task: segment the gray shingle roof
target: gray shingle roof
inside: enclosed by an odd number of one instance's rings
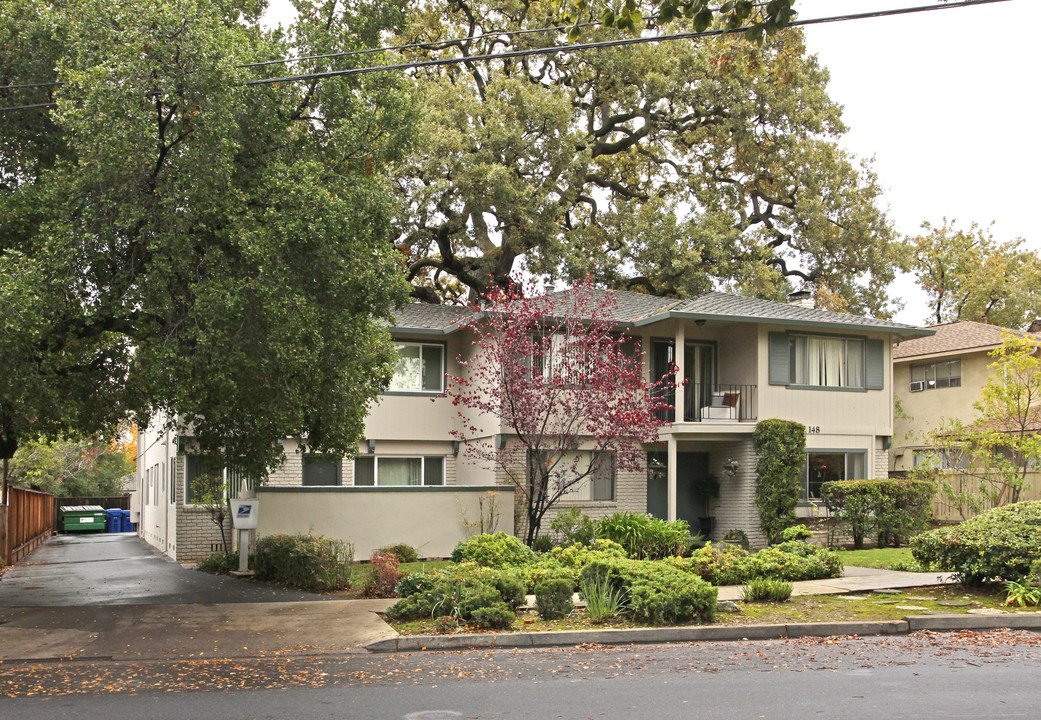
[[[400,308],[394,311],[395,322],[394,327],[399,330],[449,332],[474,311],[464,306],[438,305],[419,303],[413,303]]]
[[[902,342],[894,348],[894,360],[919,356],[990,349],[1002,345],[1002,333],[1010,332],[1022,337],[1032,337],[1041,341],[1041,334],[1020,332],[999,326],[969,321],[959,321],[930,327],[936,332],[931,337],[921,337]]]
[[[683,300],[618,290],[611,291],[615,304],[610,318],[620,324],[638,327],[676,317],[696,319],[754,322],[834,329],[886,330],[909,336],[932,335],[932,330],[894,322],[711,291]],[[395,312],[397,330],[423,332],[448,333],[454,331],[473,311],[465,307],[422,304],[410,304]],[[566,306],[571,296],[567,290],[549,294],[548,300],[556,306]],[[597,300],[609,291],[594,289],[594,299]]]

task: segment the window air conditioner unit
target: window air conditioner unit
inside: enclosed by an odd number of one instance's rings
[[[910,382],[910,392],[917,392],[925,390],[925,383],[922,381],[915,382]]]

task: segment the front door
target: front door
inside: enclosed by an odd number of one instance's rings
[[[709,469],[709,454],[704,452],[678,452],[677,457],[677,518],[687,521],[693,533],[697,533],[702,527],[701,519],[708,515],[707,500],[696,492],[698,480],[708,475]],[[649,452],[647,456],[648,467],[647,486],[647,513],[661,519],[668,519],[668,483],[667,452]]]

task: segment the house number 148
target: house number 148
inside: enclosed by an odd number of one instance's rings
[[[820,434],[821,430],[820,426],[807,426],[806,430],[807,434]]]

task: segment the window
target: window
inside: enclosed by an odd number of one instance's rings
[[[550,479],[551,488],[556,482],[567,484],[573,481],[575,477],[585,474],[592,467],[591,471],[571,486],[561,499],[567,501],[614,501],[615,495],[616,463],[614,454],[588,451],[565,452],[554,470],[554,476]]]
[[[176,502],[176,494],[175,490],[176,486],[176,458],[172,457],[169,460],[169,479],[170,493],[168,499],[168,503],[173,506]]]
[[[444,474],[445,460],[443,456],[405,457],[381,456],[360,456],[355,459],[354,472],[354,485],[359,486],[436,486],[445,484]]]
[[[955,387],[961,387],[961,363],[960,359],[910,366],[910,392],[920,392],[926,390]]]
[[[445,368],[444,362],[445,346],[440,344],[398,343],[396,347],[399,354],[398,363],[393,377],[387,389],[390,392],[424,392],[443,393]]]
[[[864,378],[864,340],[856,339],[796,335],[790,337],[791,348],[790,355],[792,383],[796,385],[832,387],[865,387]]]
[[[969,459],[966,453],[956,449],[950,450],[919,449],[913,451],[913,467],[925,466],[934,469],[950,470],[967,468]]]
[[[863,479],[866,475],[866,452],[858,451],[849,452],[843,451],[814,451],[808,452],[804,471],[802,492],[804,500],[816,500],[821,498],[821,487],[824,482],[858,479]]]
[[[223,482],[223,469],[214,461],[204,456],[196,455],[188,455],[185,459],[185,504],[195,504],[200,500],[207,482],[215,485]]]
[[[302,486],[336,486],[341,484],[341,477],[340,473],[341,461],[338,457],[315,455],[304,455],[302,459]]]
[[[786,385],[805,388],[828,388],[862,390],[883,390],[887,367],[885,343],[882,339],[874,339],[770,332],[769,337],[769,381],[771,385]]]

